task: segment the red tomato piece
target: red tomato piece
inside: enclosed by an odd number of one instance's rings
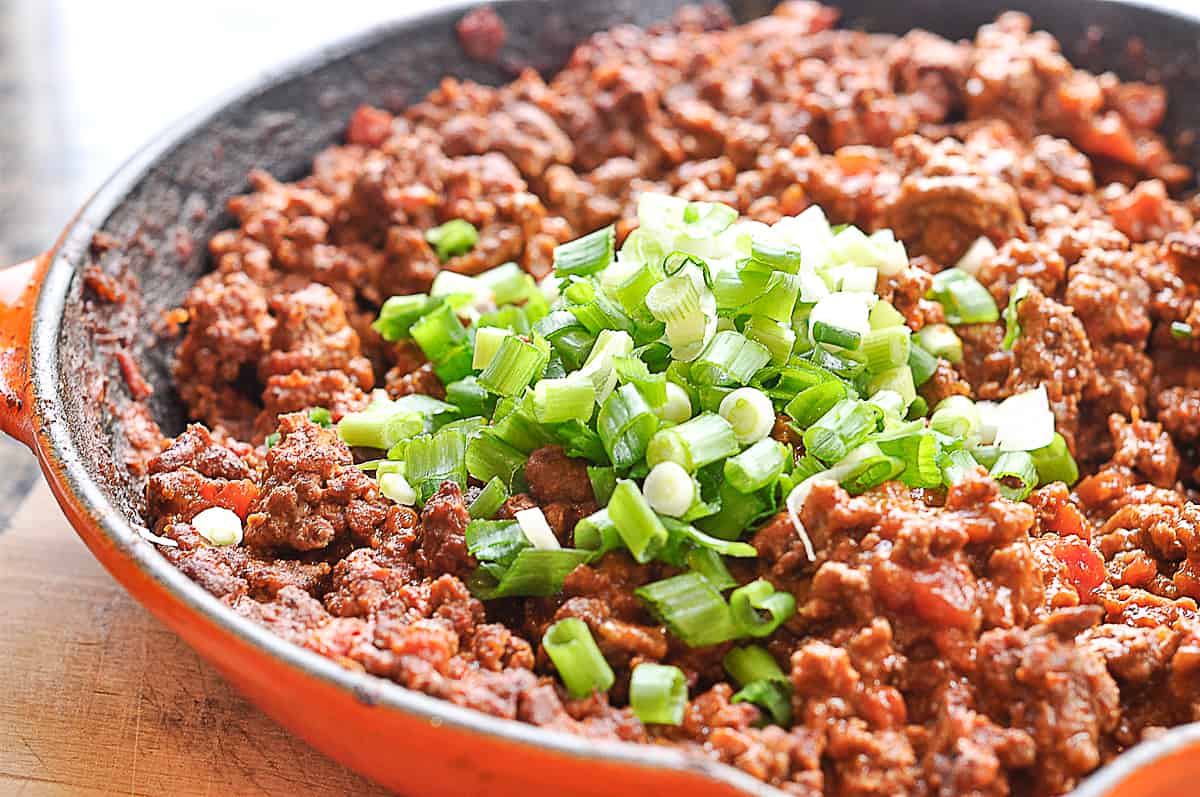
[[[1086,596],[1104,582],[1107,575],[1102,557],[1087,543],[1075,536],[1055,542],[1054,555],[1066,565],[1069,578],[1081,597]]]

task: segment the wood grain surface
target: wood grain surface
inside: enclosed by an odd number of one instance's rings
[[[26,797],[125,795],[233,796],[350,795],[381,797],[386,793],[296,739],[235,694],[226,682],[172,633],[133,601],[93,558],[62,517],[45,484],[40,481],[0,538],[0,795]]]

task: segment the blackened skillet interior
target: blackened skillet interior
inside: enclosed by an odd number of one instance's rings
[[[532,741],[583,756],[617,748],[622,759],[649,765],[687,762],[754,794],[777,793],[762,783],[711,762],[688,759],[676,751],[596,743],[484,716],[367,676],[348,672],[330,661],[286,643],[231,612],[180,573],[137,535],[141,486],[124,468],[120,415],[131,399],[112,353],[122,347],[131,353],[155,391],[148,403],[166,435],[179,433],[185,420],[171,383],[170,365],[176,340],[161,337],[159,320],[210,266],[205,253],[208,237],[234,223],[223,209],[229,197],[246,191],[246,174],[257,166],[286,181],[305,175],[316,152],[342,138],[346,119],[362,101],[397,110],[425,95],[446,74],[499,86],[512,77],[511,65],[532,65],[549,74],[565,61],[575,43],[590,33],[624,23],[644,25],[665,19],[685,0],[518,0],[494,3],[509,33],[498,65],[466,60],[454,35],[454,24],[471,2],[431,15],[393,22],[333,46],[268,76],[176,125],[131,159],[91,200],[63,236],[39,299],[33,341],[35,407],[44,424],[44,455],[61,462],[69,485],[116,545],[191,606],[292,665],[303,666],[371,700],[512,738]],[[1145,79],[1166,84],[1172,99],[1165,132],[1173,143],[1181,131],[1200,129],[1200,21],[1130,4],[1085,0],[977,0],[951,3],[944,0],[856,0],[842,3],[844,26],[898,34],[919,26],[950,38],[967,37],[1006,8],[1027,11],[1037,27],[1056,35],[1072,63],[1095,72],[1114,70],[1127,79]],[[80,270],[93,259],[118,278],[135,280],[141,289],[122,305],[85,303]],[[765,13],[774,3],[748,0],[728,4],[740,21]],[[100,254],[91,247],[96,232],[110,235],[117,245]],[[1145,43],[1144,55],[1126,45],[1134,37]],[[1182,159],[1198,167],[1200,160],[1185,149]]]

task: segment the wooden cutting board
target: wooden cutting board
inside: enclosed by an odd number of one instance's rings
[[[0,794],[27,797],[123,795],[241,796],[358,795],[377,797],[387,794],[290,735],[243,699],[177,637],[131,599],[99,565],[64,520],[45,483],[40,481],[0,534]]]

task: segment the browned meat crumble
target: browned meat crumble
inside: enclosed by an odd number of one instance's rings
[[[217,268],[191,289],[174,378],[195,425],[168,444],[139,416],[134,465],[147,471],[147,523],[178,546],[163,555],[232,608],[293,642],[355,668],[493,715],[598,738],[677,745],[732,765],[793,795],[1061,795],[1116,754],[1172,725],[1200,720],[1200,508],[1190,500],[1200,480],[1200,339],[1171,336],[1175,320],[1200,328],[1200,232],[1194,204],[1174,198],[1191,178],[1157,133],[1168,101],[1161,88],[1075,70],[1026,16],[1009,12],[960,43],[917,30],[900,37],[835,29],[837,12],[811,2],[786,2],[772,15],[735,28],[718,12],[689,9],[651,32],[624,27],[590,37],[549,84],[531,70],[499,89],[449,79],[401,116],[363,105],[350,121],[345,143],[317,154],[310,176],[290,184],[255,172],[250,193],[229,203],[239,225],[208,242]],[[729,645],[689,649],[657,625],[631,591],[674,570],[612,553],[571,573],[560,596],[480,603],[462,583],[475,564],[464,546],[467,496],[449,482],[419,511],[387,501],[336,435],[307,420],[304,409],[326,407],[336,419],[365,405],[370,390],[441,395],[442,386],[412,345],[385,343],[369,326],[387,296],[425,290],[441,267],[470,275],[512,259],[539,278],[548,272],[554,245],[613,221],[623,236],[635,225],[634,200],[643,189],[726,203],[767,223],[819,203],[833,221],[894,230],[913,256],[911,268],[879,288],[915,328],[942,321],[941,307],[924,299],[931,273],[952,265],[980,235],[997,246],[979,273],[1002,307],[1021,276],[1036,287],[1018,309],[1024,334],[1010,352],[1000,347],[1004,323],[964,327],[965,362],[943,366],[923,389],[930,404],[955,393],[994,401],[1041,384],[1085,474],[1073,491],[1055,483],[1014,504],[982,477],[943,491],[909,490],[894,482],[854,498],[835,486],[815,488],[803,512],[818,557],[810,563],[786,514],[752,533],[759,558],[740,564],[739,580],[762,576],[797,596],[798,614],[766,642],[794,685],[794,727],[761,726],[757,707],[734,703],[720,662]],[[596,506],[583,465],[548,447],[528,460],[529,493],[511,497],[502,514],[540,505],[561,540]],[[552,621],[581,618],[618,674],[609,696],[569,700],[538,640]],[[643,726],[625,705],[630,669],[642,662],[673,663],[687,674],[692,697],[680,727]],[[201,509],[223,505],[245,519],[245,545],[209,547],[189,523]],[[441,265],[423,232],[454,217],[469,220],[481,233],[474,249]],[[493,59],[504,38],[493,14],[472,13],[458,31],[472,57]]]

